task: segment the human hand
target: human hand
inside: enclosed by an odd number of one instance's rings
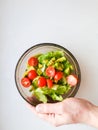
[[[75,98],[68,98],[64,100],[64,101],[56,103],[50,103],[40,104],[35,107],[30,106],[32,110],[36,115],[52,124],[55,126],[58,126],[66,124],[79,123],[85,123],[93,126],[98,127],[98,108],[94,105],[88,101],[83,99]],[[97,118],[96,116],[97,113]]]

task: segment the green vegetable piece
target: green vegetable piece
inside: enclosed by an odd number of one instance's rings
[[[60,84],[65,85],[67,84],[67,80],[66,79],[64,75],[60,81]]]
[[[65,93],[69,93],[67,92],[71,89],[70,84],[69,86],[68,84],[63,86],[61,85],[60,84],[56,92],[57,94],[61,95]]]
[[[52,91],[52,90],[47,87],[42,88],[41,89],[43,92],[43,94],[48,95],[50,95]]]
[[[53,57],[53,51],[49,52],[48,51],[45,55],[45,59],[49,59]]]
[[[70,66],[71,71],[75,70],[74,69],[72,65],[70,65]]]
[[[52,90],[55,90],[56,91],[59,86],[60,85],[54,84],[52,88]]]
[[[67,68],[69,67],[69,69],[71,65],[69,61],[67,59],[65,63],[64,61],[64,67]]]
[[[48,60],[52,57],[53,53],[54,52],[48,52],[48,53],[40,55],[38,58],[39,62],[42,63],[43,63],[44,60],[45,64],[48,58]]]
[[[31,87],[29,90],[29,92],[32,92],[34,90],[34,86],[32,84]]]
[[[53,100],[62,101],[63,99],[64,98],[60,95],[58,95],[54,93],[51,95],[51,97]]]
[[[64,52],[62,51],[54,51],[53,54],[54,57],[58,58],[64,56]]]
[[[64,92],[65,94],[67,90],[67,86],[58,85],[60,86],[58,87],[56,93],[60,95],[64,94]]]
[[[43,66],[41,69],[42,72],[45,72],[46,66],[44,63]]]
[[[38,80],[39,76],[37,76],[32,82],[32,84],[35,90],[38,86]]]
[[[63,57],[57,59],[56,62],[65,62],[66,60],[66,59],[63,55]]]
[[[39,63],[38,66],[38,68],[42,68],[43,66],[43,65]]]
[[[52,66],[55,68],[60,71],[63,71],[64,67],[65,66],[61,63],[57,62]]]
[[[69,93],[67,92],[71,89],[70,85],[67,85],[66,93]]]
[[[42,61],[43,64],[47,65],[48,61],[48,59],[43,59],[43,63]]]
[[[48,61],[47,66],[49,66],[53,65],[56,59],[54,56],[53,58],[51,58],[49,62]]]
[[[65,75],[69,75],[70,73],[70,68],[69,67],[64,70]]]
[[[42,71],[39,67],[37,70],[37,74],[40,75],[42,75]]]
[[[33,94],[39,99],[37,100],[44,102],[42,103],[46,103],[47,102],[47,98],[45,94],[44,96],[42,89],[41,91],[41,88],[37,88],[34,92]]]

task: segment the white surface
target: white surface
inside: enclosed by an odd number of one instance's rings
[[[71,51],[78,60],[81,70],[82,76],[82,80],[80,88],[76,96],[85,98],[89,100],[98,106],[98,0],[0,0],[0,103],[1,101],[0,110],[0,130],[39,130],[37,129],[46,130],[56,130],[54,129],[61,130],[77,130],[75,129],[83,130],[81,129],[88,130],[94,130],[95,128],[88,126],[80,124],[76,125],[67,125],[56,128],[50,125],[37,117],[27,108],[26,103],[21,97],[18,92],[15,85],[14,78],[14,74],[15,66],[19,58],[24,51],[33,45],[39,43],[46,42],[50,42],[57,43],[64,46]]]

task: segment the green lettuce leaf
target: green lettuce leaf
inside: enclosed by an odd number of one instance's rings
[[[37,89],[33,91],[33,93],[38,99],[38,100],[43,102],[44,103],[48,102],[47,101],[47,97],[46,96],[41,89],[42,88],[37,88]]]
[[[51,96],[51,97],[53,100],[62,101],[63,99],[64,98],[60,95],[55,94],[57,93],[53,93]]]

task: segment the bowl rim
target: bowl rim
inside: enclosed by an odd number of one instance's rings
[[[20,62],[23,56],[29,51],[33,49],[35,49],[39,47],[46,46],[54,46],[59,48],[63,50],[69,54],[71,56],[75,63],[77,67],[78,73],[79,81],[76,88],[75,87],[75,91],[73,91],[73,93],[67,98],[72,97],[74,97],[78,91],[79,87],[80,87],[81,79],[81,72],[79,64],[76,58],[75,57],[69,50],[62,46],[56,43],[50,43],[47,42],[43,43],[39,43],[34,45],[30,47],[25,51],[24,52],[20,57],[17,62],[16,65],[15,69],[14,76],[16,87],[21,96],[25,101],[34,106],[34,105],[25,98],[20,91],[18,85],[16,76],[17,77],[16,75],[18,66],[18,65]]]

